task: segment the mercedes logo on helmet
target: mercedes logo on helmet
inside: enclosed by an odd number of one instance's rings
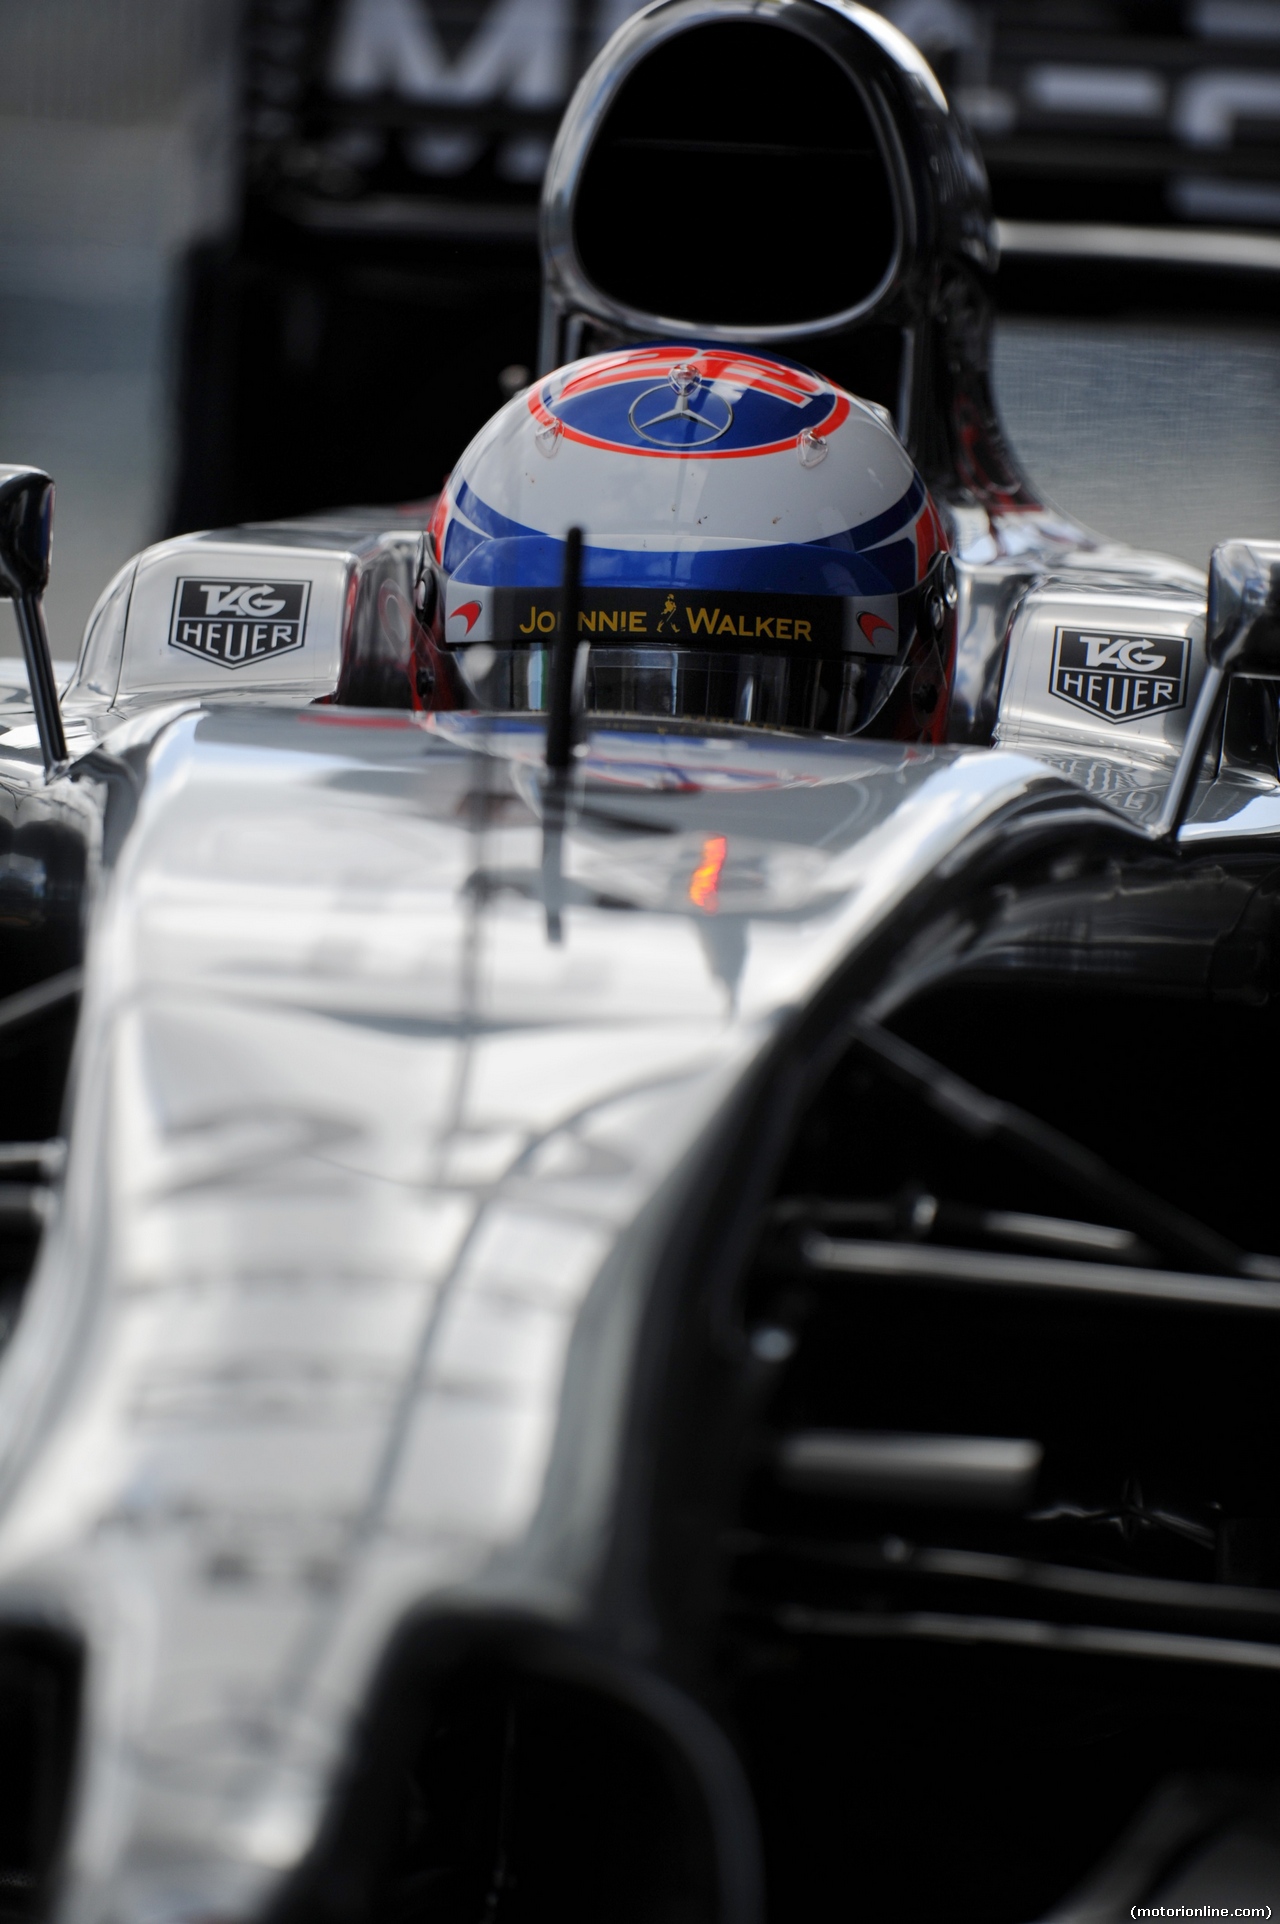
[[[650,443],[674,449],[704,446],[720,439],[731,428],[735,414],[730,403],[717,393],[693,363],[681,363],[672,369],[666,382],[644,390],[630,406],[628,418],[636,434]],[[661,408],[673,389],[677,397],[674,406]]]

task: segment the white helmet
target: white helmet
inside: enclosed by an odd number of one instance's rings
[[[477,699],[506,710],[543,707],[549,643],[558,628],[566,530],[583,529],[580,638],[591,644],[585,700],[597,712],[710,719],[940,741],[945,727],[953,641],[954,577],[939,516],[887,415],[790,360],[687,342],[640,346],[571,363],[540,380],[492,418],[459,460],[433,518],[425,593],[439,699]]]

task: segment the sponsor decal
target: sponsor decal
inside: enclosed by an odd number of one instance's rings
[[[581,638],[599,645],[677,647],[707,651],[840,654],[846,649],[846,601],[840,597],[691,591],[680,589],[585,589],[582,593],[578,627]],[[491,590],[492,627],[487,639],[505,646],[548,646],[560,626],[560,594],[557,589]],[[464,639],[454,626],[456,618],[468,614],[473,603],[450,612],[448,640],[456,644]]]
[[[473,107],[480,122],[485,108],[502,101],[522,110],[559,107],[573,82],[567,61],[572,41],[565,0],[505,0],[467,16],[469,30],[460,35],[451,17],[441,33],[431,8],[416,0],[345,0],[337,10],[328,63],[328,86],[341,97],[380,100],[390,93],[412,101]],[[483,136],[455,126],[435,133],[437,165],[431,168],[432,148],[415,140],[409,149],[412,160],[424,170],[456,175],[465,170],[484,143]],[[523,173],[508,164],[505,178],[534,178],[527,165]],[[306,40],[307,29],[293,28],[285,40]],[[311,62],[304,53],[297,66],[311,80]],[[609,18],[599,33],[602,43],[616,22]],[[325,8],[326,21],[332,21],[335,9]],[[291,18],[307,12],[296,7]]]
[[[1183,707],[1186,698],[1189,643],[1182,637],[1155,637],[1059,627],[1055,633],[1050,692],[1058,698],[1116,725]]]
[[[700,447],[719,440],[733,427],[734,409],[729,400],[691,364],[674,366],[666,382],[643,390],[631,404],[627,414],[630,425],[644,441],[668,448]]]
[[[231,670],[303,647],[309,598],[309,581],[240,581],[199,577],[179,579],[176,587],[169,645]]]
[[[887,631],[893,636],[893,624],[875,611],[866,611],[857,616],[857,625],[863,636],[870,646],[875,647],[877,635],[882,631]]]
[[[847,418],[853,405],[845,394],[808,370],[736,349],[694,348],[684,344],[635,348],[596,357],[574,369],[549,376],[530,390],[527,403],[538,430],[602,449],[667,458],[733,458],[794,450],[805,435],[809,444],[822,446]]]

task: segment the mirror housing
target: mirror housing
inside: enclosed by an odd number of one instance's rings
[[[1230,674],[1280,678],[1280,543],[1235,539],[1216,547],[1211,558],[1206,649],[1210,664]]]
[[[1234,540],[1216,546],[1211,556],[1206,634],[1207,664],[1184,743],[1161,813],[1152,832],[1156,839],[1175,840],[1189,808],[1199,769],[1215,728],[1219,725],[1230,680],[1238,676],[1280,679],[1280,543],[1252,540]]]
[[[50,476],[33,468],[0,465],[0,596],[16,600],[41,595],[48,584],[51,559],[54,486]]]
[[[0,465],[0,596],[14,601],[38,734],[47,774],[68,758],[41,599],[49,577],[51,559],[54,486],[48,474],[34,468]]]

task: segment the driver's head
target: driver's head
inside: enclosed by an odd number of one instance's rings
[[[927,490],[884,413],[795,364],[750,352],[684,343],[641,346],[572,363],[543,378],[494,417],[459,460],[432,523],[426,588],[434,636],[458,697],[497,709],[536,710],[544,706],[549,648],[558,625],[566,529],[583,528],[580,637],[591,643],[585,701],[594,712],[658,718],[694,718],[914,740],[942,739],[952,670],[954,583],[943,530]]]

